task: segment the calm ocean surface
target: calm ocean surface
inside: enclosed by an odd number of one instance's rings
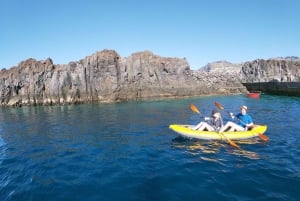
[[[145,102],[42,107],[0,108],[0,201],[61,201],[150,200],[174,201],[203,200],[210,201],[237,200],[273,201],[280,200],[295,201],[300,199],[300,98],[263,95],[258,99],[251,99],[244,96],[221,96]],[[196,124],[202,119],[189,109],[189,104],[193,102],[204,115],[209,115],[214,106],[214,100],[220,103],[225,107],[223,118],[228,119],[227,111],[238,112],[240,105],[247,105],[255,123],[269,125],[266,133],[270,138],[270,142],[264,143],[259,139],[255,139],[238,142],[242,149],[237,151],[225,142],[196,140],[182,138],[168,128],[169,124]]]

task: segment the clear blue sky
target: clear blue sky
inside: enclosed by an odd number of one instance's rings
[[[108,49],[116,50],[124,58],[136,52],[149,50],[158,55],[168,57],[186,58],[190,65],[191,69],[197,69],[210,62],[225,60],[235,63],[254,60],[258,58],[265,59],[281,56],[300,56],[300,1],[296,0],[154,0],[150,1],[134,0],[0,0],[0,68],[9,68],[28,58],[34,58],[42,61],[50,56],[55,64],[65,64],[71,61],[77,61],[97,51]]]

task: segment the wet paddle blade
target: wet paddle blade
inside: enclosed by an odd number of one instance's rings
[[[239,145],[238,145],[234,142],[229,139],[228,140],[229,144],[234,147],[239,149],[240,148]]]
[[[231,146],[236,148],[240,149],[239,145],[238,145],[234,142],[225,136],[223,135]]]
[[[193,104],[190,104],[190,109],[194,112],[199,114],[200,112],[197,107]]]
[[[215,105],[218,109],[223,110],[224,108],[220,103],[216,102],[214,102]]]
[[[228,138],[222,133],[220,132],[219,134],[223,136],[231,146],[235,148],[240,149],[239,145],[238,145],[234,142]]]
[[[264,141],[268,141],[269,139],[269,137],[263,134],[260,133],[258,134],[260,138]]]
[[[270,138],[262,133],[258,133],[258,137],[264,141],[268,141],[269,139]],[[254,128],[258,126],[259,125],[253,125],[252,128]]]

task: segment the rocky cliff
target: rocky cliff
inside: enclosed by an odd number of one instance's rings
[[[3,68],[0,73],[0,91],[1,89],[0,101],[2,106],[38,105],[69,104],[88,102],[94,101],[103,102],[137,100],[171,97],[177,97],[203,95],[220,94],[245,93],[246,89],[241,83],[236,73],[213,72],[205,70],[194,71],[190,69],[187,59],[160,57],[148,51],[135,53],[128,57],[123,58],[116,52],[112,50],[103,50],[86,57],[79,61],[72,62],[63,65],[59,64],[55,65],[50,58],[42,61],[38,61],[34,59],[30,59],[23,61],[17,66],[7,70]]]
[[[243,64],[234,64],[230,62],[226,61],[218,61],[210,63],[209,63],[205,66],[200,69],[201,70],[203,71],[216,73],[223,74],[232,74],[236,76],[238,76],[239,73],[241,69],[242,65]]]
[[[297,57],[287,57],[285,58],[277,58],[265,60],[261,59],[258,59],[250,62],[246,62],[242,65],[240,73],[240,77],[241,81],[245,83],[262,82],[300,82],[300,59]]]

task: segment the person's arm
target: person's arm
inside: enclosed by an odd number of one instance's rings
[[[231,118],[234,119],[235,117],[233,113],[231,112],[229,113]]]
[[[204,120],[207,121],[211,120],[211,118],[209,117],[204,117]]]

